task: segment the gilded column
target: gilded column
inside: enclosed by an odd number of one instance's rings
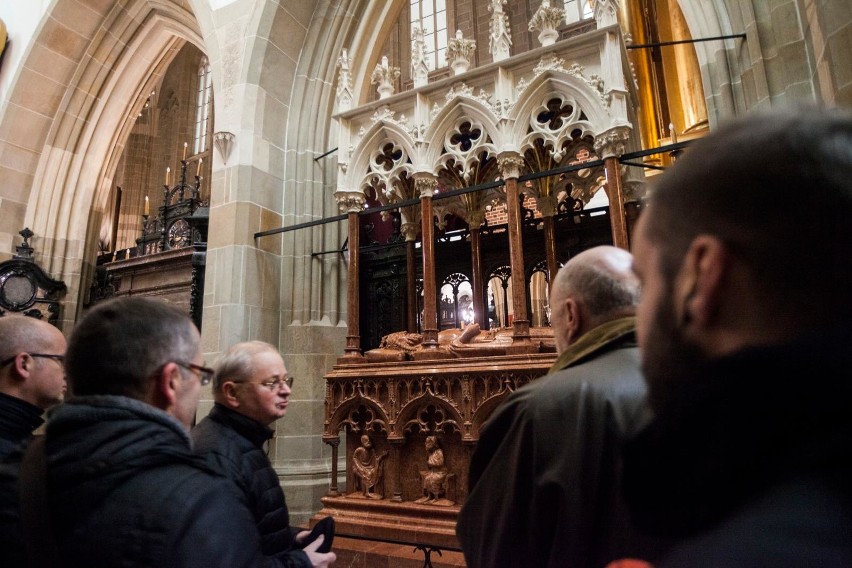
[[[625,145],[629,139],[630,131],[629,127],[619,127],[606,132],[596,138],[594,144],[596,153],[603,159],[606,179],[605,189],[609,200],[611,228],[614,246],[629,250],[629,244],[624,203],[625,200],[621,172],[621,166],[618,161],[619,156],[624,153]]]
[[[529,322],[527,312],[525,272],[523,251],[522,232],[522,223],[520,207],[520,195],[518,185],[518,178],[524,161],[520,154],[513,152],[505,152],[498,155],[498,167],[505,182],[507,207],[510,256],[511,273],[513,293],[512,297],[514,317],[513,324],[513,336],[515,344],[529,343]]]
[[[438,344],[438,333],[436,285],[434,251],[434,226],[432,197],[437,186],[437,180],[429,174],[415,174],[415,187],[421,201],[421,229],[423,268],[423,291],[424,297],[422,330],[423,340],[422,344],[424,348],[436,348]]]

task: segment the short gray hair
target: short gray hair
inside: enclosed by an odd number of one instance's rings
[[[254,356],[262,352],[271,352],[278,353],[278,349],[271,344],[261,341],[249,341],[235,344],[228,349],[217,362],[213,379],[213,392],[221,391],[222,384],[227,381],[233,381],[237,382],[249,380],[254,372]]]

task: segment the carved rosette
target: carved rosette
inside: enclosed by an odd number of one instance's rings
[[[469,39],[465,39],[462,34],[461,30],[457,30],[454,38],[449,40],[446,52],[446,59],[453,71],[454,75],[458,75],[464,73],[469,69],[471,62],[471,58],[475,50],[476,44],[475,40]]]
[[[497,159],[497,163],[501,176],[504,180],[513,178],[516,179],[520,176],[521,169],[525,163],[523,157],[519,154],[515,152],[505,152],[498,155]]]
[[[390,97],[394,92],[394,82],[400,75],[400,68],[389,66],[389,64],[387,56],[383,56],[380,63],[376,65],[371,76],[371,84],[378,85],[377,89],[380,99],[384,99]]]
[[[336,90],[338,110],[341,111],[350,110],[354,98],[351,74],[351,59],[348,55],[348,50],[344,48],[341,55],[338,59],[337,64],[339,71],[338,85]]]
[[[489,48],[494,62],[500,61],[510,57],[510,48],[512,44],[508,15],[503,10],[503,6],[508,0],[491,0],[489,4],[488,9],[491,14],[489,40],[490,41]]]
[[[528,25],[529,31],[539,31],[538,39],[542,46],[546,46],[554,44],[558,38],[558,33],[556,28],[561,24],[564,18],[564,9],[552,6],[550,0],[542,0],[542,4],[534,14]]]
[[[595,138],[594,145],[595,152],[602,159],[613,157],[617,157],[623,154],[630,137],[631,128],[628,125],[611,129],[599,135]]]

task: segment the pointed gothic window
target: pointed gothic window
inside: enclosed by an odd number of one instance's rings
[[[589,19],[594,16],[593,4],[593,0],[564,0],[564,6],[566,23],[570,25],[579,21]]]
[[[446,0],[410,0],[410,17],[412,26],[417,25],[424,31],[425,52],[427,64],[430,71],[447,66],[446,57],[446,51],[448,39],[447,28],[447,15]]]
[[[195,130],[193,149],[193,155],[203,152],[207,149],[207,134],[211,108],[212,104],[212,81],[209,62],[206,57],[202,57],[198,70],[198,79],[197,102]]]

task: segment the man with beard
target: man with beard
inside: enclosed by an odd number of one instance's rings
[[[839,111],[800,109],[795,112],[759,114],[723,126],[692,146],[653,186],[633,238],[634,268],[644,288],[637,316],[637,333],[655,419],[628,447],[625,457],[626,495],[637,525],[652,534],[679,539],[674,549],[654,564],[659,567],[852,566],[852,379],[852,262],[848,259],[852,245],[852,116]]]
[[[494,412],[483,427],[469,469],[469,495],[459,514],[457,531],[469,568],[566,567],[601,567],[613,559],[648,551],[637,547],[621,495],[620,458],[621,443],[647,423],[646,388],[639,369],[639,353],[635,337],[635,311],[640,292],[638,280],[632,272],[632,254],[609,245],[589,249],[570,259],[554,278],[550,296],[554,337],[559,357],[547,375],[515,391]]]

